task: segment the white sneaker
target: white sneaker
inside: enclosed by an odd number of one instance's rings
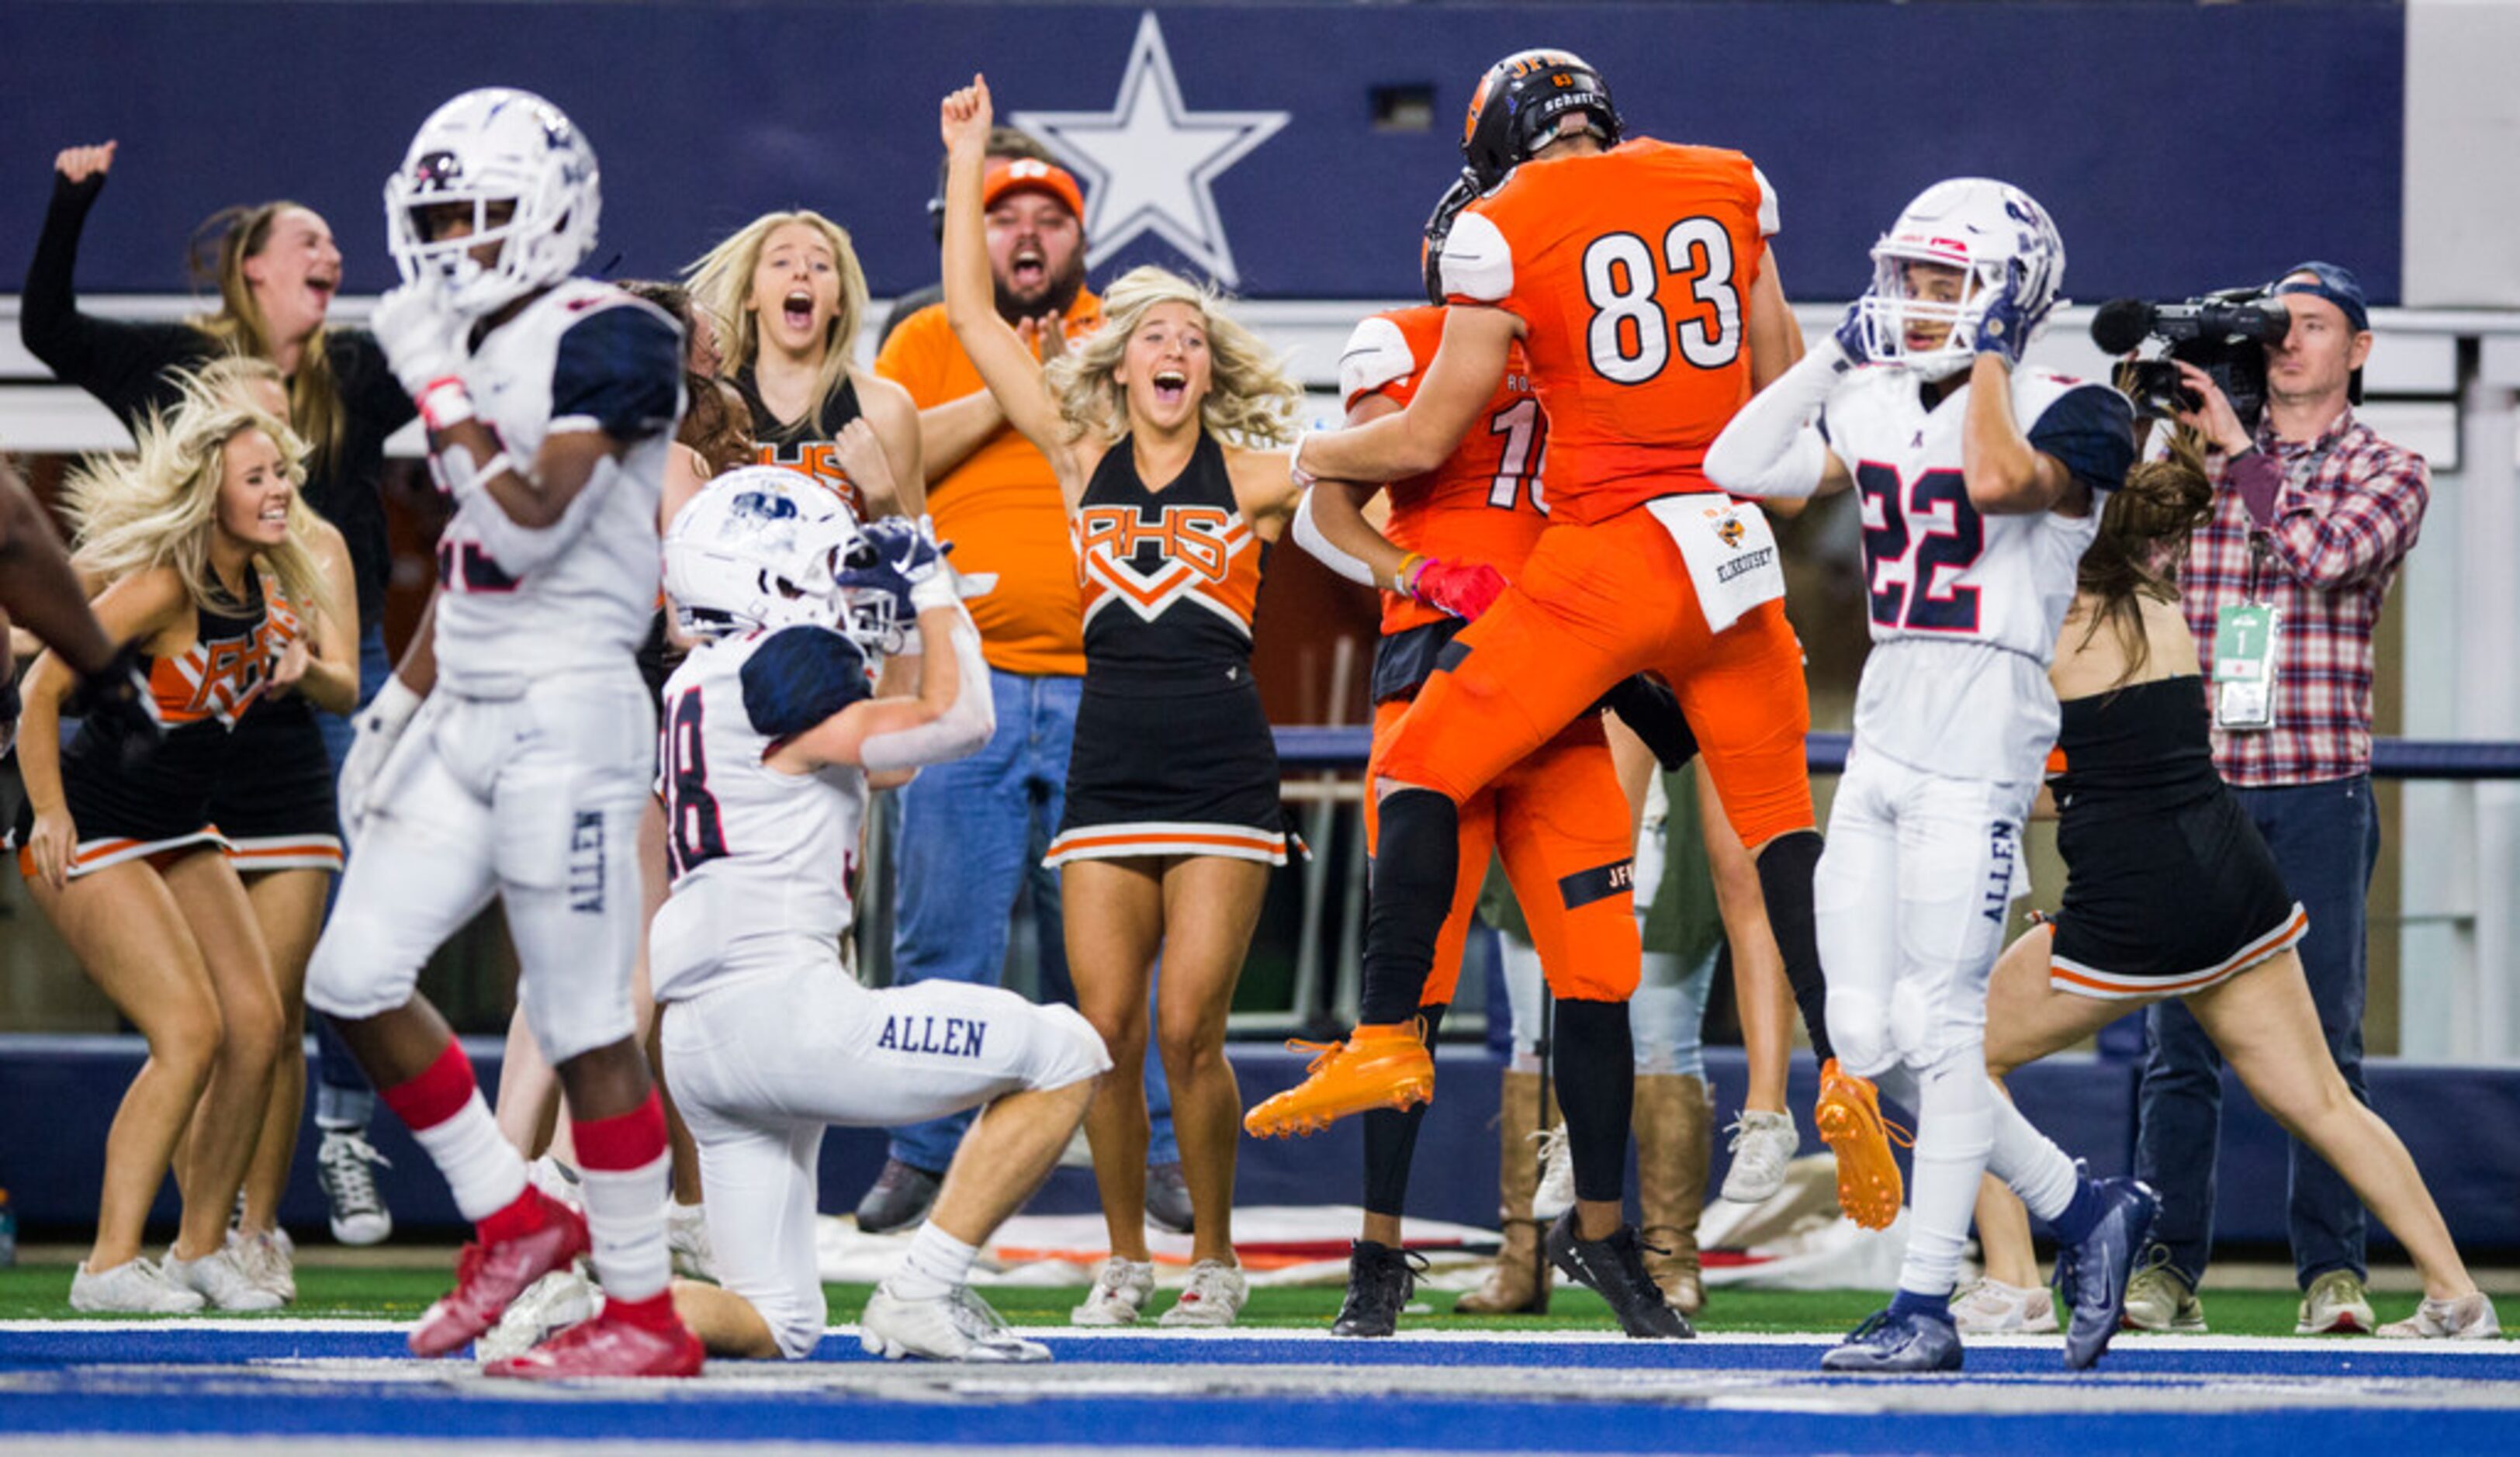
[[[1759,1205],[1778,1193],[1784,1183],[1787,1166],[1799,1149],[1799,1137],[1790,1114],[1755,1111],[1744,1109],[1730,1127],[1732,1162],[1719,1196],[1728,1202]]]
[[[169,1280],[160,1264],[144,1258],[136,1258],[92,1275],[84,1262],[77,1266],[69,1294],[69,1305],[75,1310],[94,1313],[180,1314],[201,1311],[206,1302],[198,1292]]]
[[[711,1243],[703,1206],[668,1202],[667,1238],[674,1272],[685,1277],[716,1283],[717,1279]]]
[[[475,1358],[485,1363],[524,1353],[565,1329],[591,1319],[600,1313],[604,1301],[599,1287],[572,1267],[544,1274],[507,1306],[496,1326],[475,1340]]]
[[[1151,1261],[1132,1261],[1114,1255],[1104,1262],[1086,1300],[1070,1311],[1071,1325],[1109,1328],[1136,1324],[1153,1290],[1153,1275]]]
[[[578,1171],[547,1153],[527,1164],[528,1182],[550,1198],[574,1209],[583,1211],[583,1198]]]
[[[1048,1361],[1052,1353],[1046,1344],[1017,1337],[980,1297],[966,1285],[945,1296],[915,1299],[900,1298],[885,1284],[873,1294],[858,1322],[863,1349],[890,1360],[906,1357],[951,1361],[1018,1363]]]
[[[200,1293],[213,1308],[231,1311],[262,1311],[280,1308],[284,1302],[279,1293],[256,1281],[240,1257],[238,1245],[230,1242],[212,1254],[192,1260],[178,1259],[170,1251],[164,1261],[164,1273],[170,1281]]]
[[[2015,1287],[1990,1279],[1982,1279],[1961,1292],[1950,1304],[1951,1315],[1961,1336],[2019,1334],[2053,1334],[2059,1330],[2052,1294],[2044,1287]]]
[[[248,1277],[257,1287],[268,1290],[278,1297],[282,1304],[293,1303],[296,1298],[292,1255],[293,1252],[285,1234],[276,1229],[249,1236],[231,1229],[228,1236],[228,1247]]]
[[[2498,1314],[2489,1297],[2479,1291],[2464,1297],[2447,1300],[2425,1298],[2411,1317],[2378,1327],[2377,1336],[2394,1339],[2443,1339],[2473,1340],[2498,1338],[2500,1333]]]
[[[1545,1222],[1553,1220],[1573,1206],[1575,1202],[1571,1157],[1565,1126],[1562,1121],[1529,1136],[1540,1145],[1542,1172],[1533,1197],[1532,1216]]]
[[[1247,1298],[1247,1283],[1240,1269],[1211,1260],[1200,1260],[1192,1265],[1187,1287],[1175,1304],[1164,1312],[1157,1323],[1165,1327],[1220,1327],[1234,1324]]]
[[[2378,1324],[2370,1306],[2364,1281],[2350,1269],[2334,1269],[2319,1275],[2311,1285],[2300,1303],[2296,1335],[2358,1334],[2374,1332]]]
[[[384,1241],[392,1232],[392,1221],[370,1165],[391,1166],[357,1131],[324,1130],[318,1149],[318,1179],[328,1202],[330,1229],[336,1241],[346,1246],[371,1246]]]

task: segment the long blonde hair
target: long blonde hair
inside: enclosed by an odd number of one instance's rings
[[[1044,376],[1073,440],[1094,433],[1108,442],[1128,433],[1125,392],[1115,376],[1129,341],[1151,307],[1168,302],[1186,303],[1198,311],[1208,341],[1212,381],[1200,408],[1205,430],[1245,447],[1264,448],[1291,441],[1302,392],[1257,337],[1230,316],[1216,292],[1157,266],[1142,265],[1123,275],[1102,294],[1102,325],[1081,344],[1048,365]]]
[[[266,248],[272,227],[282,213],[291,209],[313,211],[291,201],[279,200],[252,206],[233,206],[214,214],[195,231],[187,261],[197,281],[215,284],[222,301],[219,311],[194,317],[187,322],[234,355],[269,360],[274,350],[269,327],[245,274],[245,263]],[[306,341],[296,373],[281,379],[290,400],[292,425],[315,447],[328,471],[340,446],[344,425],[344,410],[329,353],[324,327],[319,325]],[[202,255],[215,242],[215,259]]]
[[[204,371],[179,376],[181,397],[171,411],[155,411],[134,430],[137,447],[131,455],[90,456],[65,481],[63,501],[76,546],[73,561],[82,573],[109,582],[159,567],[173,569],[198,607],[235,605],[210,567],[209,543],[224,478],[224,446],[247,430],[260,430],[276,444],[292,486],[285,540],[251,554],[252,566],[276,578],[286,599],[302,615],[334,612],[333,593],[307,541],[318,519],[303,498],[305,443],[290,427],[246,398],[236,384],[254,371],[223,361]]]
[[[859,330],[870,306],[867,281],[847,231],[818,212],[807,209],[763,213],[683,270],[694,302],[711,316],[725,341],[724,368],[730,376],[757,362],[762,335],[751,301],[754,275],[771,233],[788,224],[801,224],[817,231],[833,252],[839,287],[838,310],[824,341],[824,358],[815,380],[816,410],[837,390],[853,360]]]

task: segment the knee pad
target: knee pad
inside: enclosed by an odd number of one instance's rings
[[[392,1011],[408,1003],[416,989],[420,964],[397,968],[384,963],[374,951],[375,940],[360,933],[360,919],[355,914],[335,919],[326,929],[307,966],[304,993],[307,1006],[330,1017],[355,1022]]]
[[[1891,1009],[1869,993],[1836,985],[1827,991],[1826,1014],[1828,1039],[1844,1071],[1870,1078],[1899,1061],[1898,1045],[1893,1035]]]
[[[1102,1037],[1078,1011],[1061,1003],[1037,1008],[1042,1035],[1036,1038],[1035,1054],[1030,1060],[1025,1085],[1028,1090],[1045,1091],[1063,1087],[1106,1072],[1113,1065]]]

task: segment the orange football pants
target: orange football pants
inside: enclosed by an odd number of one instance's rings
[[[1460,804],[1460,856],[1454,899],[1437,938],[1433,965],[1419,1004],[1449,1004],[1456,992],[1467,931],[1494,851],[1500,851],[1552,993],[1558,998],[1625,1002],[1639,984],[1641,945],[1633,908],[1633,847],[1630,814],[1598,715],[1583,714]],[[1378,808],[1372,792],[1380,759],[1410,712],[1410,701],[1395,701],[1378,706],[1367,777],[1366,830],[1370,846],[1378,841]]]
[[[1595,525],[1552,524],[1499,601],[1456,639],[1380,754],[1376,773],[1398,783],[1435,790],[1466,807],[1469,798],[1552,738],[1622,679],[1641,670],[1656,670],[1672,686],[1695,735],[1731,825],[1745,845],[1755,848],[1777,836],[1817,826],[1804,752],[1810,718],[1800,649],[1778,600],[1765,603],[1720,634],[1710,632],[1679,547],[1655,518],[1641,506]]]

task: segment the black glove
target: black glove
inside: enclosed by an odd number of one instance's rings
[[[1604,696],[1601,705],[1614,714],[1653,752],[1664,771],[1679,771],[1698,753],[1698,744],[1672,691],[1658,679],[1641,672],[1626,679]]]
[[[86,676],[65,705],[65,713],[83,718],[103,743],[118,747],[122,765],[128,769],[155,749],[163,739],[163,727],[142,664],[144,658],[135,644],[124,644],[102,668]]]

